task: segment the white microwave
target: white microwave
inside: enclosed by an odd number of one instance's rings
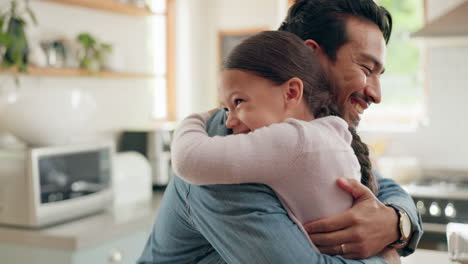
[[[102,211],[112,204],[112,162],[115,150],[112,142],[86,145],[35,148],[24,150],[0,150],[0,225],[8,225],[34,228],[46,226],[69,220]]]

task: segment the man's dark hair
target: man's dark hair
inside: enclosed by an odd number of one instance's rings
[[[223,70],[241,70],[246,71],[266,79],[277,85],[282,84],[292,78],[296,77],[302,80],[303,84],[303,98],[308,108],[315,118],[325,117],[332,115],[342,117],[341,111],[335,102],[334,97],[335,92],[333,84],[327,76],[318,58],[308,46],[297,36],[291,33],[279,31],[264,31],[247,39],[233,49],[224,63]],[[378,190],[378,186],[376,178],[372,172],[368,149],[366,145],[360,138],[353,127],[349,126],[348,128],[353,138],[351,145],[361,166],[361,182],[372,190],[377,196]]]
[[[297,0],[293,6],[289,9],[288,16],[278,30],[292,32],[304,40],[310,39],[316,41],[324,51],[330,59],[335,60],[338,49],[349,41],[349,37],[346,30],[346,20],[352,17],[377,25],[382,33],[387,44],[389,41],[392,29],[392,18],[388,10],[383,7],[379,6],[372,0]]]

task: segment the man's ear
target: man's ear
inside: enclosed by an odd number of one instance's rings
[[[285,85],[284,89],[284,96],[286,107],[290,106],[294,106],[300,103],[303,97],[303,84],[302,80],[296,77],[293,77],[284,84]]]
[[[308,40],[305,40],[305,44],[310,48],[311,48],[313,52],[316,55],[320,55],[318,54],[323,52],[320,46],[316,41],[310,39],[306,39]]]
[[[312,51],[318,58],[328,58],[328,57],[325,52],[322,48],[316,41],[309,39],[305,41],[305,43]]]
[[[317,57],[322,65],[325,69],[330,62],[330,60],[328,56],[322,48],[316,41],[309,39],[305,41],[305,43],[312,51]]]

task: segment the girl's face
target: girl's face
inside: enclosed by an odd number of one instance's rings
[[[222,105],[228,111],[226,124],[227,128],[232,129],[234,134],[247,133],[259,128],[284,121],[287,117],[285,102],[284,91],[281,86],[276,85],[271,81],[247,71],[237,70],[225,70],[222,74],[222,79],[219,92]]]

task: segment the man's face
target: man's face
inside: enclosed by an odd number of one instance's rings
[[[365,22],[354,18],[348,18],[347,23],[348,42],[338,49],[335,61],[331,61],[327,56],[325,60],[321,58],[335,83],[337,95],[337,102],[342,108],[345,119],[352,125],[357,126],[360,120],[360,116],[371,103],[380,103],[381,99],[380,80],[380,76],[384,71],[386,48],[384,39],[382,33],[376,25],[369,22]]]

